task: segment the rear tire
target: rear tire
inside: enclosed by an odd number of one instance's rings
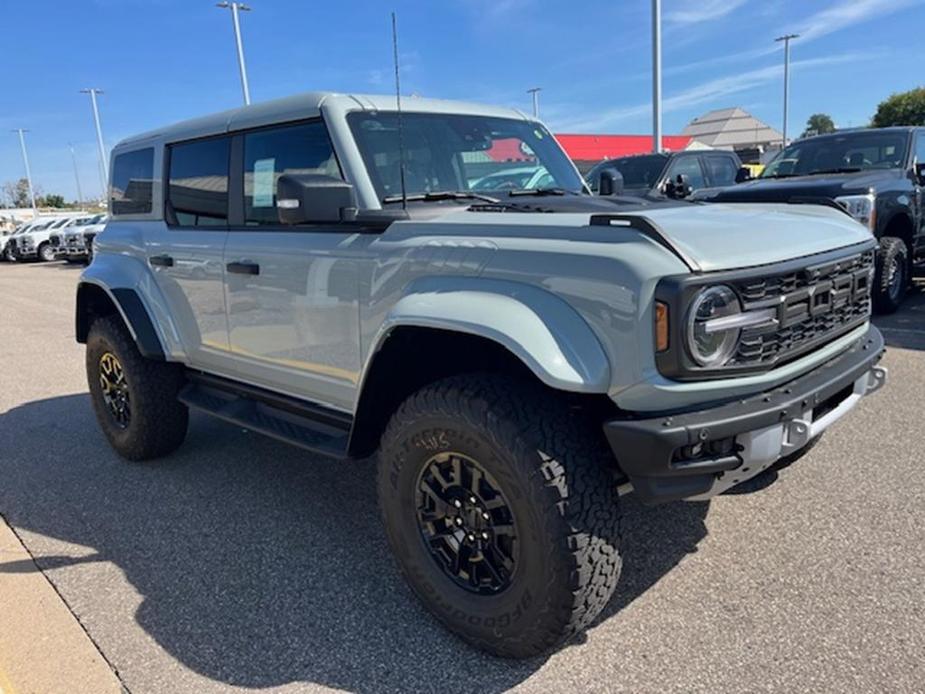
[[[895,237],[883,237],[880,241],[880,246],[874,282],[874,306],[877,312],[883,314],[889,314],[894,312],[898,309],[904,298],[909,284],[910,268],[908,257],[908,249],[904,241]]]
[[[610,452],[600,430],[542,387],[486,375],[449,378],[426,387],[408,398],[394,415],[383,436],[378,474],[378,492],[387,538],[405,578],[423,603],[447,628],[477,647],[503,657],[530,657],[552,649],[587,627],[609,602],[620,576],[620,510]],[[457,496],[441,506],[434,499]],[[435,496],[426,492],[436,486],[443,490]]]
[[[89,331],[86,350],[86,368],[92,404],[99,424],[110,444],[120,455],[129,460],[140,461],[162,457],[174,451],[184,440],[188,425],[188,410],[176,397],[183,384],[183,374],[178,364],[144,359],[121,320],[116,315],[96,319]]]

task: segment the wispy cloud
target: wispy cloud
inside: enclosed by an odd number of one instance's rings
[[[677,9],[666,12],[664,16],[665,20],[673,24],[688,25],[719,19],[731,13],[745,4],[746,0],[684,0],[680,4],[681,6]]]
[[[790,32],[799,34],[796,46],[801,47],[817,39],[871,19],[896,12],[911,6],[925,4],[925,0],[841,0],[825,9],[814,13],[795,24],[782,24],[778,30],[768,34],[767,45],[760,47],[707,59],[669,67],[664,71],[667,76],[687,73],[709,67],[733,63],[741,63],[765,57],[780,51],[780,45],[771,42],[772,38],[780,33]]]
[[[668,113],[711,102],[750,90],[781,78],[783,65],[773,65],[704,82],[688,88],[663,100],[663,112]],[[556,123],[557,129],[561,131],[598,131],[609,128],[625,120],[642,116],[651,112],[651,102],[629,107],[614,109],[596,114],[593,118],[577,119]],[[791,62],[791,69],[795,71],[863,60],[872,57],[872,53],[848,53],[844,54]]]
[[[910,6],[923,4],[922,0],[844,0],[810,16],[794,27],[794,33],[800,34],[800,41],[804,43],[841,30],[850,26],[861,23],[875,17],[892,13]]]

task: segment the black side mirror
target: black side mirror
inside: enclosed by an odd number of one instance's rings
[[[751,180],[752,176],[751,171],[748,167],[743,166],[738,169],[735,178],[735,183],[741,183],[746,181]]]
[[[614,167],[609,167],[602,169],[599,175],[598,194],[604,196],[621,195],[624,190],[624,180],[622,175],[619,170]]]
[[[693,191],[686,174],[678,174],[677,178],[673,181],[669,179],[666,184],[665,189],[665,194],[669,197],[677,199],[682,199],[690,196]]]
[[[915,166],[915,171],[919,184],[925,186],[925,162],[918,162]]]
[[[357,212],[357,204],[355,192],[352,185],[338,178],[317,174],[285,174],[279,177],[277,185],[277,204],[279,220],[283,224],[291,225],[317,223],[336,223],[355,220]]]

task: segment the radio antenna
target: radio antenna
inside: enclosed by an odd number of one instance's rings
[[[398,131],[400,166],[400,180],[402,204],[402,209],[407,210],[407,198],[405,176],[405,157],[403,133],[403,126],[401,104],[399,59],[396,12],[392,11],[391,16],[394,67],[397,110],[397,119]]]

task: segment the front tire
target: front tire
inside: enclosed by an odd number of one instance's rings
[[[51,262],[55,260],[55,250],[48,242],[44,242],[39,246],[37,255],[40,260],[44,262]]]
[[[174,451],[184,440],[188,425],[188,409],[176,398],[184,380],[179,365],[145,359],[140,353],[132,338],[119,318],[114,315],[96,319],[89,331],[86,350],[86,368],[92,404],[99,424],[110,444],[124,459],[142,461],[161,457]]]
[[[529,657],[548,651],[587,627],[610,600],[620,574],[620,510],[610,452],[599,429],[540,386],[484,375],[451,378],[431,385],[410,396],[394,415],[383,437],[377,487],[387,538],[406,580],[427,608],[452,631],[475,646],[504,657]]]
[[[874,282],[874,296],[875,308],[879,313],[888,314],[895,312],[903,301],[909,284],[909,271],[908,248],[903,240],[895,237],[883,237],[880,242],[880,248]]]

